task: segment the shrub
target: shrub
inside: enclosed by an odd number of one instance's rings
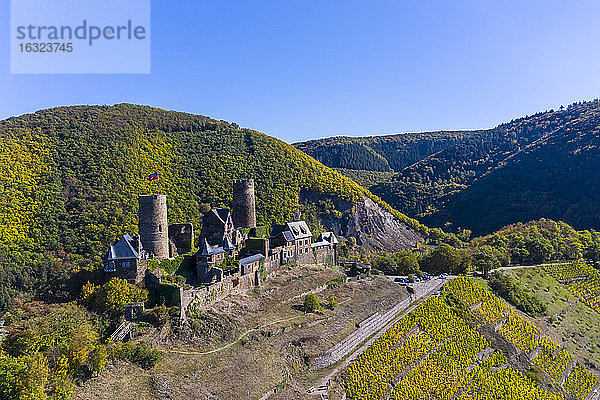
[[[145,369],[149,369],[162,360],[163,355],[162,351],[153,348],[147,344],[143,343],[135,345],[130,342],[116,344],[108,348],[108,355],[111,360],[126,360],[134,363]]]
[[[90,370],[97,373],[102,371],[105,367],[108,359],[108,354],[104,345],[98,344],[100,345],[95,346],[91,352],[88,358],[88,362]]]
[[[328,296],[328,309],[329,307],[332,311],[333,310],[338,307],[339,304],[332,293],[331,292]]]
[[[143,368],[147,369],[151,368],[163,359],[163,354],[160,350],[153,348],[147,344],[143,343],[136,346],[135,352],[132,360]]]
[[[305,296],[304,303],[304,310],[308,312],[315,312],[321,308],[320,304],[315,294],[314,293],[310,293]]]
[[[159,327],[163,326],[168,322],[169,318],[169,311],[166,306],[163,304],[162,305],[155,307],[152,312],[152,315],[155,325]]]
[[[347,277],[345,274],[342,274],[342,275],[332,279],[326,282],[326,284],[327,288],[331,288],[336,287],[343,285],[346,281]]]

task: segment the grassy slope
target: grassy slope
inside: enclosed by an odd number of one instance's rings
[[[320,354],[356,329],[356,324],[375,312],[390,308],[409,295],[394,283],[379,277],[355,282],[318,293],[319,300],[324,303],[329,292],[333,293],[340,305],[335,311],[325,309],[317,314],[304,314],[300,306],[304,297],[288,300],[301,293],[317,288],[339,274],[331,269],[302,267],[280,272],[262,286],[257,294],[238,296],[220,301],[210,308],[215,312],[229,315],[234,318],[239,326],[234,335],[236,339],[244,332],[260,325],[259,330],[248,335],[232,346],[216,353],[203,355],[193,354],[219,348],[234,341],[204,341],[198,337],[192,338],[185,332],[159,345],[166,350],[177,349],[191,354],[168,353],[160,364],[148,372],[127,364],[105,370],[100,376],[86,383],[76,394],[76,399],[138,399],[138,393],[149,399],[152,392],[151,378],[158,375],[170,382],[170,399],[204,398],[211,399],[256,399],[285,380],[290,398],[306,398],[306,389],[314,384],[320,376],[327,375],[328,369],[317,372],[308,370],[307,357]],[[199,334],[214,336],[214,331]],[[286,321],[272,325],[266,325],[280,320]]]
[[[530,292],[537,293],[548,306],[547,315],[536,318],[536,323],[541,327],[547,329],[550,336],[554,338],[557,344],[566,347],[572,354],[576,354],[585,362],[593,363],[596,368],[600,368],[600,314],[578,301],[579,300],[546,272],[536,268],[523,269],[503,271],[503,273],[515,278],[519,285]]]

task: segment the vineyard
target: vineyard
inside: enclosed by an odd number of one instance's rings
[[[572,293],[580,299],[584,303],[593,309],[600,312],[600,273],[596,269],[591,267],[580,261],[576,261],[569,263],[551,264],[543,265],[543,269],[547,272],[554,278],[561,283]]]
[[[351,399],[390,399],[491,400],[495,399],[540,400],[586,399],[596,384],[596,376],[577,363],[573,366],[572,356],[565,350],[558,347],[549,337],[542,335],[537,327],[473,279],[466,277],[458,277],[448,283],[440,297],[431,297],[389,329],[348,367],[342,375],[347,396]],[[531,366],[543,371],[547,384],[542,384],[511,363],[511,358],[516,356],[529,360]],[[493,348],[490,338],[480,332],[492,329],[514,348],[509,353]]]

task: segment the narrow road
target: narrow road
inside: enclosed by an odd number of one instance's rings
[[[344,369],[357,357],[365,351],[382,335],[392,326],[399,321],[416,308],[424,301],[433,294],[438,292],[449,280],[455,278],[455,276],[448,276],[448,279],[440,279],[440,284],[436,286],[431,290],[419,297],[415,298],[411,305],[402,311],[395,317],[380,329],[360,347],[349,355],[326,376],[321,379],[316,386],[316,390],[311,394],[323,397],[327,395],[328,391],[328,384],[338,373]]]
[[[549,262],[544,264],[530,265],[521,265],[515,266],[501,267],[488,271],[490,272],[506,270],[522,269],[527,268],[544,267],[542,266],[561,264],[567,263],[567,261],[557,261],[555,262]]]

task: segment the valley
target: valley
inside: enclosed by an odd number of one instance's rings
[[[600,233],[544,217],[546,210],[530,221],[501,207],[486,211],[488,200],[462,206],[445,218],[454,203],[509,167],[517,171],[528,156],[542,161],[569,138],[570,151],[560,162],[581,162],[592,169],[597,101],[519,119],[487,131],[430,133],[356,139],[335,138],[294,147],[255,131],[205,117],[132,105],[62,107],[0,122],[0,156],[15,162],[0,164],[1,201],[11,206],[2,210],[0,305],[4,311],[5,335],[0,347],[0,392],[6,399],[337,399],[408,399],[483,400],[508,399],[597,400],[600,369],[599,295]],[[414,193],[398,203],[391,186]],[[593,213],[577,207],[585,218],[594,227]],[[581,182],[592,188],[593,175],[585,172]],[[325,165],[298,149],[321,155]],[[497,229],[496,213],[507,222]],[[527,209],[527,200],[519,200],[520,211]],[[561,177],[574,191],[579,186]],[[458,224],[462,214],[473,220]]]

